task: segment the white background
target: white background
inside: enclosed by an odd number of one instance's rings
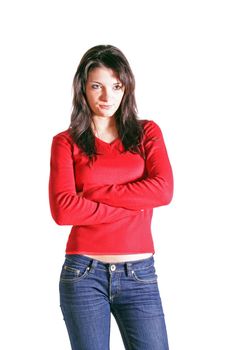
[[[1,1],[0,15],[1,55],[0,75],[1,121],[1,288],[1,349],[45,350],[49,349],[66,350],[71,349],[59,306],[58,280],[64,257],[64,250],[70,227],[59,227],[51,219],[48,201],[48,185],[50,150],[52,136],[68,127],[70,121],[72,80],[81,56],[92,46],[100,44],[111,44],[120,48],[128,58],[136,79],[136,94],[140,119],[152,119],[159,124],[163,132],[174,174],[175,190],[172,204],[154,210],[153,228],[156,251],[155,257],[161,295],[163,302],[171,350],[233,349],[232,330],[232,235],[233,231],[232,218],[232,172],[233,130],[230,124],[232,117],[233,78],[232,17],[231,1],[184,0],[170,1],[65,1]],[[123,346],[114,319],[112,319],[111,350],[122,350]]]

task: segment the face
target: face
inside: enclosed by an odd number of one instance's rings
[[[105,67],[98,67],[93,69],[89,72],[88,77],[86,84],[86,95],[87,101],[91,110],[92,110],[93,116],[108,117],[112,117],[119,107],[124,94],[124,87],[113,70]]]

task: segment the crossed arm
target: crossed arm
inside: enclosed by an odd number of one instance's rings
[[[49,187],[49,197],[51,213],[53,218],[58,225],[89,225],[107,223],[113,222],[129,216],[139,215],[140,210],[129,210],[112,206],[88,199],[84,198],[76,192],[76,188],[74,175],[72,153],[72,146],[70,140],[63,134],[59,134],[53,138],[51,150],[50,170]]]
[[[136,210],[141,209],[152,208],[164,205],[169,204],[173,196],[173,175],[162,133],[160,128],[154,121],[149,121],[145,127],[145,138],[144,143],[146,159],[147,178],[142,180],[123,184],[101,185],[95,185],[89,186],[85,191],[84,187],[83,197],[89,199],[117,207]]]
[[[142,180],[123,184],[102,185],[87,184],[82,193],[77,193],[75,183],[72,154],[72,146],[68,137],[61,133],[54,137],[52,142],[50,168],[49,191],[49,196],[51,212],[53,218],[58,225],[89,225],[113,222],[129,216],[134,216],[139,214],[143,210],[169,204],[173,195],[173,176],[171,167],[161,131],[158,125],[150,120],[145,126],[145,135],[144,144],[146,159],[147,178]]]

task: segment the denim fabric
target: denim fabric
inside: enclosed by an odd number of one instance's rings
[[[62,267],[59,286],[60,294],[60,305],[69,335],[71,346],[73,350],[109,350],[110,324],[111,312],[116,319],[126,350],[169,350],[168,343],[167,334],[162,305],[159,291],[156,271],[154,265],[154,257],[129,262],[119,263],[106,263],[78,254],[73,255],[66,255],[65,261]]]

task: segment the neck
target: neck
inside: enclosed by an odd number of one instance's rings
[[[91,125],[94,131],[96,130],[101,133],[106,132],[104,131],[116,130],[116,125],[115,118],[113,117],[103,117],[95,116],[92,118],[92,122]]]

